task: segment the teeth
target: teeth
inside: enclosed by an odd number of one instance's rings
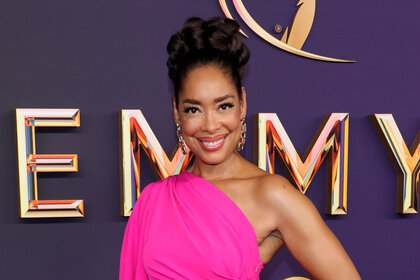
[[[215,146],[219,144],[223,141],[224,138],[220,138],[222,139],[213,142],[209,142],[203,141],[202,142],[204,145],[212,147],[213,146]]]

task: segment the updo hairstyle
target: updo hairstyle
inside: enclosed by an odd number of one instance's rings
[[[230,19],[218,17],[213,17],[206,21],[197,17],[191,17],[185,23],[182,30],[172,35],[167,46],[168,58],[167,62],[168,70],[168,75],[173,83],[176,105],[178,105],[179,93],[182,88],[182,84],[184,80],[191,71],[199,67],[207,65],[212,65],[217,67],[231,78],[237,90],[240,100],[242,93],[241,88],[242,86],[241,81],[243,74],[245,65],[249,59],[250,54],[249,50],[243,41],[239,31],[240,27],[236,21]]]

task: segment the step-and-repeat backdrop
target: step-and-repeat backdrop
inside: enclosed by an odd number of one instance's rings
[[[285,176],[313,201],[325,221],[337,236],[365,279],[414,279],[420,271],[418,264],[420,221],[418,211],[418,191],[420,164],[420,115],[419,44],[418,3],[386,0],[380,2],[315,0],[295,1],[243,1],[239,0],[201,1],[53,1],[19,2],[2,0],[0,16],[0,93],[0,146],[1,160],[0,217],[1,279],[117,279],[120,249],[126,222],[141,191],[148,183],[180,172],[194,157],[190,154],[185,155],[178,149],[171,103],[172,92],[166,69],[166,45],[171,35],[182,27],[183,22],[190,16],[208,18],[214,16],[230,17],[238,21],[252,55],[243,80],[248,99],[247,138],[243,156],[265,170]],[[284,246],[261,272],[261,279],[274,280],[297,276],[311,278]]]

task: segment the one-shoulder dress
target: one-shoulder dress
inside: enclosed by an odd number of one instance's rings
[[[130,217],[126,228],[122,246],[120,262],[120,280],[167,279],[209,279],[252,280],[259,279],[260,272],[264,266],[260,258],[257,238],[253,227],[243,212],[225,193],[209,182],[198,176],[185,171],[178,175],[170,176],[166,179],[149,184],[143,189]]]

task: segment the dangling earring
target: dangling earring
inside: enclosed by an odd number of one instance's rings
[[[185,155],[188,153],[186,146],[184,142],[184,141],[181,128],[179,123],[176,123],[176,127],[177,131],[176,132],[178,139],[179,145],[181,148],[182,153]]]
[[[237,150],[240,151],[244,148],[246,136],[246,122],[244,117],[242,120],[241,118],[241,133],[240,140],[237,146]]]

